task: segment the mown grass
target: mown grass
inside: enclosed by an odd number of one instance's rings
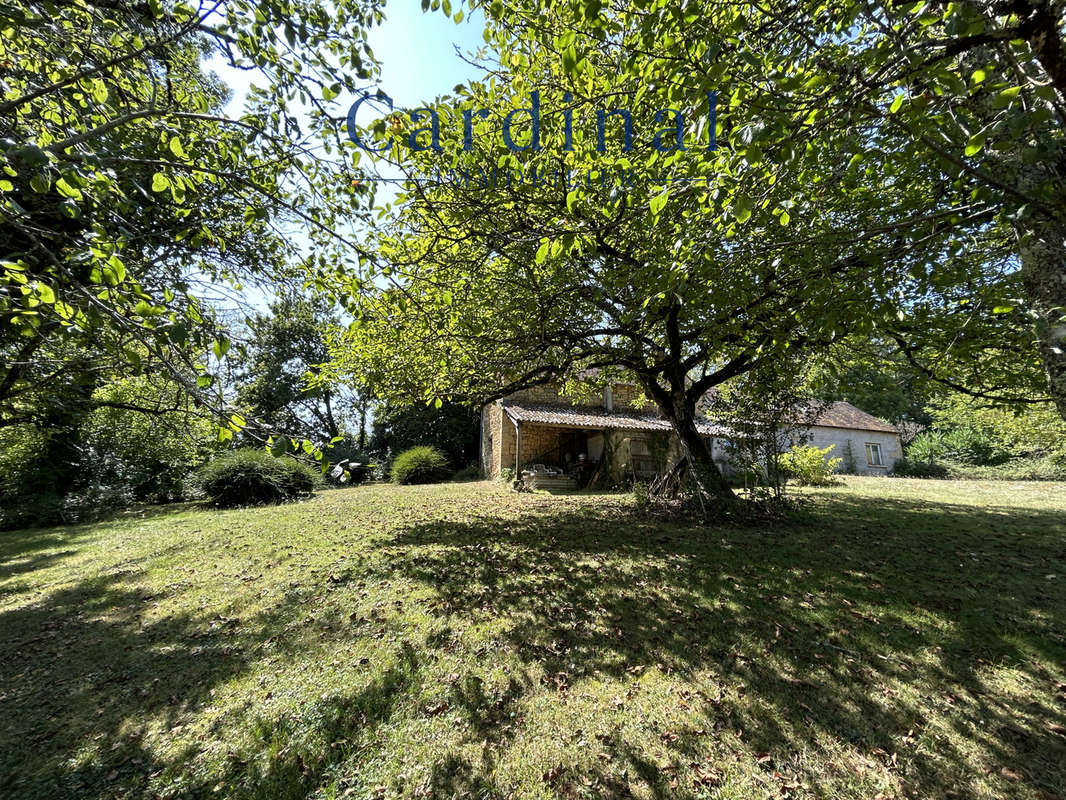
[[[183,509],[76,528],[11,532],[0,537],[0,795],[13,798],[664,797],[693,798],[1066,797],[1066,485],[850,479],[844,487],[810,491],[811,506],[789,527],[708,529],[643,517],[625,495],[530,497],[484,483],[415,487],[364,487],[331,492],[293,506],[224,512]]]

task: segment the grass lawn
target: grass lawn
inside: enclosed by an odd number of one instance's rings
[[[14,798],[226,797],[231,798],[514,797],[771,798],[997,797],[1066,798],[1066,485],[851,479],[842,487],[807,492],[813,500],[798,525],[775,529],[697,527],[647,519],[623,495],[530,496],[485,483],[400,488],[384,486],[333,491],[292,506],[228,512],[173,509],[96,525],[0,534],[0,796]]]

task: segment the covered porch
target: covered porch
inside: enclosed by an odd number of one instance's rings
[[[532,489],[571,490],[596,485],[610,485],[630,481],[650,481],[670,468],[680,456],[679,446],[669,423],[654,413],[631,410],[613,411],[591,408],[504,404],[505,424],[511,427],[503,455],[503,463],[513,468],[516,479]],[[719,431],[708,424],[704,435],[712,436]]]

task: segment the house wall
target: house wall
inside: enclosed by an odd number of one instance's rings
[[[615,383],[612,387],[613,405],[615,409],[622,409],[627,408],[634,409],[644,407],[651,407],[651,403],[645,397],[639,388],[631,384]]]
[[[631,465],[634,461],[633,440],[643,440],[650,455],[638,453],[635,458],[653,461],[655,472],[662,473],[670,469],[680,457],[680,443],[676,436],[666,432],[614,430],[605,432],[609,460],[607,467],[609,476],[616,481],[632,478],[633,472]]]
[[[859,474],[872,475],[887,475],[892,469],[896,461],[902,457],[902,448],[899,434],[862,430],[815,426],[810,429],[810,445],[822,449],[833,444],[835,448],[828,454],[829,458],[843,457],[847,462],[848,452],[848,443],[850,442],[855,472]],[[878,467],[868,465],[865,450],[865,443],[880,443],[884,466]],[[841,465],[842,470],[849,467],[846,463]]]
[[[513,421],[503,412],[501,404],[497,401],[482,408],[481,428],[481,468],[485,477],[496,479],[500,477],[503,466],[514,468],[516,439]]]
[[[507,399],[520,403],[570,405],[574,404],[571,399],[563,396],[559,392],[560,384],[551,383],[528,388],[509,395]]]
[[[544,453],[555,450],[559,447],[560,437],[565,429],[528,423],[522,423],[521,430],[521,450],[520,459],[522,467],[537,462]],[[557,461],[556,454],[552,453],[545,463]]]

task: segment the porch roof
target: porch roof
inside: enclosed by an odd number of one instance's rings
[[[592,429],[654,431],[667,432],[672,429],[670,423],[654,412],[645,412],[629,409],[610,411],[594,407],[578,407],[555,405],[522,404],[505,401],[502,405],[504,411],[512,420],[556,427]],[[728,436],[728,428],[699,419],[695,425],[700,433],[707,436]]]

